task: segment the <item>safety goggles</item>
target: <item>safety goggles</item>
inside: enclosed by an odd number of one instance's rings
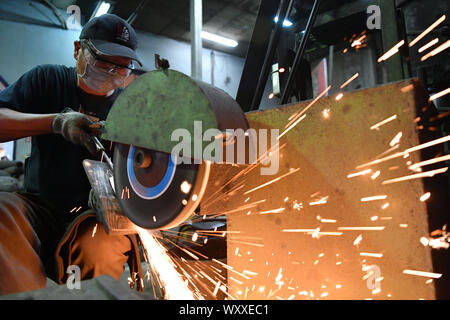
[[[114,63],[105,59],[98,54],[100,54],[93,46],[89,41],[82,41],[82,49],[88,49],[83,51],[83,52],[87,62],[94,67],[113,76],[120,76],[125,77],[129,76],[134,68],[133,61],[127,66]]]

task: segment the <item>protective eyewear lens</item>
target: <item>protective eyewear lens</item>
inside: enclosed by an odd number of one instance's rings
[[[84,54],[88,63],[94,67],[113,76],[119,76],[126,77],[130,75],[132,70],[134,66],[132,62],[128,67],[118,65],[114,63],[105,60],[100,57],[94,53],[92,49],[87,45],[85,46]]]

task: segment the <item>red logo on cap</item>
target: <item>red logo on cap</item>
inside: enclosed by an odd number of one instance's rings
[[[116,38],[126,42],[129,42],[130,40],[130,35],[129,31],[127,27],[121,24],[117,24],[117,34]]]

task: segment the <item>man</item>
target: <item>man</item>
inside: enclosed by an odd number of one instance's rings
[[[99,135],[98,130],[92,128],[96,121],[105,120],[108,113],[135,61],[142,65],[136,54],[137,41],[135,31],[127,22],[115,15],[106,14],[88,21],[81,32],[79,41],[74,41],[74,57],[76,61],[76,69],[58,65],[40,65],[25,74],[16,82],[0,93],[0,142],[32,136],[32,150],[25,169],[25,193],[0,193],[0,294],[38,289],[46,286],[46,276],[64,284],[67,278],[66,269],[73,264],[81,269],[81,280],[107,274],[119,279],[127,262],[138,272],[140,267],[135,236],[109,236],[96,220],[92,210],[82,214],[88,207],[90,186],[81,163],[87,158],[100,160],[91,135]]]

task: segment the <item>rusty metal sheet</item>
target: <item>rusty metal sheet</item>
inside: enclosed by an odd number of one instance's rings
[[[201,214],[219,214],[228,212],[227,239],[227,264],[235,271],[228,274],[229,294],[239,299],[436,299],[435,283],[442,280],[403,273],[404,269],[431,272],[445,271],[434,268],[430,249],[419,242],[420,237],[429,235],[428,216],[444,214],[448,204],[445,174],[439,174],[432,178],[413,179],[396,183],[382,184],[387,180],[413,174],[407,165],[432,158],[442,152],[442,144],[374,165],[356,169],[361,165],[378,158],[402,151],[438,137],[437,132],[426,126],[419,127],[433,112],[433,108],[428,106],[426,91],[414,79],[374,88],[347,93],[339,100],[334,96],[319,99],[306,113],[306,117],[281,138],[279,172],[272,176],[261,175],[258,166],[240,167],[214,164],[210,180],[210,187],[201,205]],[[292,114],[307,107],[310,101],[246,114],[251,128],[278,128],[282,132]],[[390,142],[401,132],[399,147],[390,151]],[[298,170],[255,191],[251,190],[297,169]],[[347,175],[371,168],[371,173],[352,177]],[[431,190],[431,198],[424,203],[418,199]],[[385,199],[366,201],[361,199],[374,196],[385,196]],[[380,230],[349,230],[356,227],[376,227]],[[441,163],[425,167],[423,171],[446,166]],[[373,126],[394,116],[392,120],[374,130]],[[293,232],[288,229],[307,229]]]

